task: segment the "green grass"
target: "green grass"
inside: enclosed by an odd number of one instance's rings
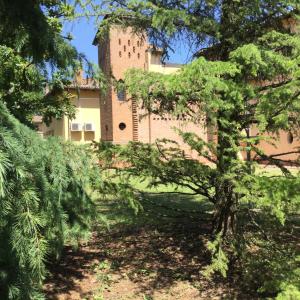
[[[142,193],[137,200],[141,206],[140,210],[136,213],[121,199],[108,199],[104,200],[99,199],[98,204],[98,208],[101,215],[101,221],[105,220],[109,229],[124,227],[128,227],[155,226],[168,224],[179,223],[185,220],[189,219],[193,220],[203,215],[207,212],[211,211],[212,205],[198,196],[192,196],[176,194],[152,194]]]
[[[111,172],[105,175],[106,179],[112,180],[116,183],[124,181],[132,186],[139,191],[136,195],[136,201],[140,208],[136,213],[131,207],[125,199],[121,199],[112,196],[104,198],[99,198],[97,201],[98,209],[101,216],[99,224],[105,223],[108,229],[129,227],[156,226],[168,224],[179,223],[185,220],[189,219],[193,220],[212,210],[212,204],[199,195],[192,195],[190,189],[179,187],[173,184],[166,185],[162,185],[155,187],[149,187],[150,180],[143,180],[131,177],[129,180],[126,178],[120,179]]]
[[[137,213],[131,208],[126,199],[120,199],[113,196],[105,198],[99,198],[97,201],[99,211],[101,216],[101,220],[100,224],[104,222],[109,229],[117,228],[149,226],[155,226],[178,223],[185,221],[194,220],[198,218],[205,218],[209,219],[213,209],[213,205],[201,196],[189,194],[192,191],[187,188],[179,187],[173,184],[164,185],[160,185],[156,187],[149,187],[150,180],[143,180],[137,177],[123,178],[116,175],[114,171],[107,171],[104,178],[111,180],[116,183],[123,182],[128,183],[140,192],[136,196],[136,201],[140,207]],[[257,175],[270,176],[283,176],[279,168],[258,166],[257,171]],[[291,171],[295,176],[299,171],[293,167]]]
[[[259,165],[256,170],[256,172],[258,175],[271,176],[283,176],[283,174],[281,170],[277,167],[273,166],[267,166]],[[290,167],[288,168],[292,175],[296,176],[299,172],[299,169],[297,168],[292,168]]]

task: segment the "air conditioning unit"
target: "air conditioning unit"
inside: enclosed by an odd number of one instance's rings
[[[84,127],[84,131],[93,131],[91,132],[95,131],[94,126],[94,124],[92,123],[85,123]]]
[[[82,129],[82,127],[80,123],[71,123],[70,127],[71,131],[81,131]]]

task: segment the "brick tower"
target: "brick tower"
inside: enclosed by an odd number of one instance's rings
[[[146,38],[133,34],[130,28],[125,29],[116,25],[111,27],[105,38],[99,40],[95,39],[93,44],[98,46],[98,52],[99,66],[110,81],[112,77],[118,81],[124,79],[125,72],[130,68],[137,68],[146,69],[148,44]],[[138,140],[138,120],[136,104],[128,99],[124,91],[118,91],[110,84],[105,94],[101,93],[100,100],[101,139],[105,141],[111,141],[118,144],[123,144],[133,140]]]
[[[171,115],[159,116],[147,113],[143,108],[137,106],[135,101],[131,100],[125,92],[116,91],[114,87],[110,84],[106,93],[100,95],[100,112],[101,134],[101,140],[106,141],[110,141],[117,144],[125,144],[131,141],[138,141],[148,143],[153,143],[157,139],[165,138],[176,141],[188,156],[194,157],[195,153],[185,144],[174,129],[175,128],[190,132],[195,132],[205,140],[207,140],[207,134],[205,129],[205,125],[202,121],[197,124],[192,123],[186,116],[173,116]],[[171,74],[178,71],[183,65],[164,63],[161,62],[162,51],[148,44],[147,38],[134,34],[130,28],[125,29],[116,25],[111,27],[105,38],[99,40],[95,39],[93,44],[98,46],[99,66],[110,81],[113,78],[118,81],[124,79],[124,75],[127,70],[131,68],[138,68],[152,72],[156,72],[164,74]]]

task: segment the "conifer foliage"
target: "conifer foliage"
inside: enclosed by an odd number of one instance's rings
[[[72,79],[84,58],[70,43],[70,36],[63,36],[63,21],[72,19],[77,1],[72,1],[48,0],[37,1],[29,0],[0,0],[0,7],[0,299],[42,299],[42,284],[47,272],[45,264],[49,260],[58,259],[65,243],[76,245],[83,238],[87,238],[94,214],[94,205],[86,190],[90,186],[95,170],[92,157],[86,149],[54,138],[43,139],[35,132],[24,125],[32,126],[32,117],[37,114],[42,116],[45,123],[50,123],[52,118],[74,117],[75,109],[71,102],[71,95],[66,92],[65,87]]]
[[[300,57],[299,14],[300,8],[298,0],[211,0],[179,1],[175,0],[123,1],[104,1],[98,11],[110,11],[103,22],[102,31],[111,26],[131,26],[135,32],[147,32],[150,40],[156,46],[163,48],[166,54],[180,42],[188,42],[194,52],[193,60],[176,73],[168,75],[134,69],[127,72],[125,84],[129,94],[151,113],[163,116],[179,116],[183,114],[207,133],[208,140],[193,132],[177,131],[182,140],[199,157],[195,159],[187,157],[177,143],[168,140],[158,141],[151,145],[132,143],[119,153],[130,167],[126,170],[138,176],[152,177],[152,185],[171,183],[189,188],[193,194],[199,194],[214,204],[212,227],[215,238],[208,246],[212,254],[212,264],[205,272],[210,275],[216,270],[226,275],[228,259],[222,250],[231,245],[236,254],[241,254],[252,242],[247,233],[250,227],[256,234],[270,230],[267,220],[284,226],[288,213],[295,209],[299,213],[299,198],[296,191],[298,179],[289,172],[285,165],[299,166],[299,149],[296,145],[292,150],[274,155],[265,152],[259,147],[262,142],[273,144],[281,131],[289,131],[295,138],[299,139],[300,101],[300,84],[299,69]],[[282,171],[283,176],[277,180],[258,175],[255,169],[259,162],[277,165]],[[267,245],[265,236],[260,234],[260,246]],[[270,253],[275,250],[274,244],[269,244]],[[246,154],[247,161],[240,159],[242,153]],[[257,219],[264,220],[263,224],[257,223]],[[294,154],[294,159],[289,158],[288,154]],[[289,186],[293,192],[288,194]]]
[[[251,175],[256,162],[269,162],[278,166],[286,173],[285,163],[297,165],[297,161],[287,161],[285,152],[275,155],[268,155],[259,148],[259,143],[263,140],[271,143],[276,141],[276,135],[282,130],[287,130],[298,136],[300,109],[299,103],[300,97],[299,65],[300,55],[299,19],[299,1],[242,1],[217,1],[213,0],[201,1],[130,1],[103,1],[103,7],[111,12],[103,22],[106,26],[130,26],[137,32],[147,31],[150,41],[168,51],[179,40],[193,41],[195,47],[195,59],[174,74],[166,75],[134,69],[127,72],[125,82],[129,93],[145,108],[151,113],[160,115],[171,114],[176,116],[183,114],[200,127],[205,126],[210,137],[207,141],[194,133],[177,130],[182,139],[193,151],[197,152],[200,161],[189,161],[176,145],[167,150],[170,141],[161,144],[156,153],[160,153],[161,166],[166,169],[148,163],[142,166],[153,166],[153,175],[164,181],[191,181],[196,187],[197,192],[212,201],[216,208],[215,212],[214,229],[217,234],[221,232],[224,236],[228,233],[236,232],[236,214],[239,210],[239,202],[249,194],[240,188],[239,182]],[[242,162],[239,155],[244,150],[251,156],[247,163]],[[258,134],[249,135],[249,128],[258,128]],[[149,154],[141,155],[141,161],[150,160]],[[145,150],[143,146],[136,145],[137,150]],[[292,154],[299,153],[298,149],[293,149]],[[133,161],[139,163],[135,156],[131,156]],[[250,179],[247,191],[251,190]],[[210,168],[203,160],[210,163]],[[108,29],[105,25],[101,30]]]
[[[49,259],[59,258],[62,248],[66,242],[76,245],[79,240],[87,237],[93,216],[94,204],[85,190],[93,173],[93,166],[90,155],[84,148],[65,143],[53,138],[43,140],[35,132],[23,125],[8,113],[4,105],[0,103],[0,221],[0,299],[39,299],[42,284],[46,274],[45,262]]]

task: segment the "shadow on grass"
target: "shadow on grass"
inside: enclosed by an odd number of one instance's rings
[[[99,200],[98,207],[101,216],[105,218],[110,225],[108,230],[100,221],[95,226],[96,230],[92,240],[87,246],[81,247],[76,253],[67,247],[60,264],[51,266],[50,271],[53,275],[49,282],[48,299],[54,299],[58,293],[67,293],[71,290],[77,290],[84,297],[88,297],[87,293],[79,289],[78,282],[83,280],[91,273],[92,266],[95,262],[110,261],[110,274],[124,278],[138,286],[139,292],[152,298],[154,292],[162,289],[166,290],[176,283],[185,281],[189,282],[191,287],[196,287],[200,292],[209,289],[211,298],[215,297],[233,299],[233,294],[239,295],[238,286],[233,277],[225,280],[219,277],[215,278],[213,285],[202,276],[200,271],[209,263],[210,257],[205,245],[210,236],[210,215],[211,205],[200,198],[188,195],[168,194],[169,195],[143,193],[140,200],[144,209],[136,214],[123,203],[116,200]],[[248,299],[244,294],[238,299]]]

